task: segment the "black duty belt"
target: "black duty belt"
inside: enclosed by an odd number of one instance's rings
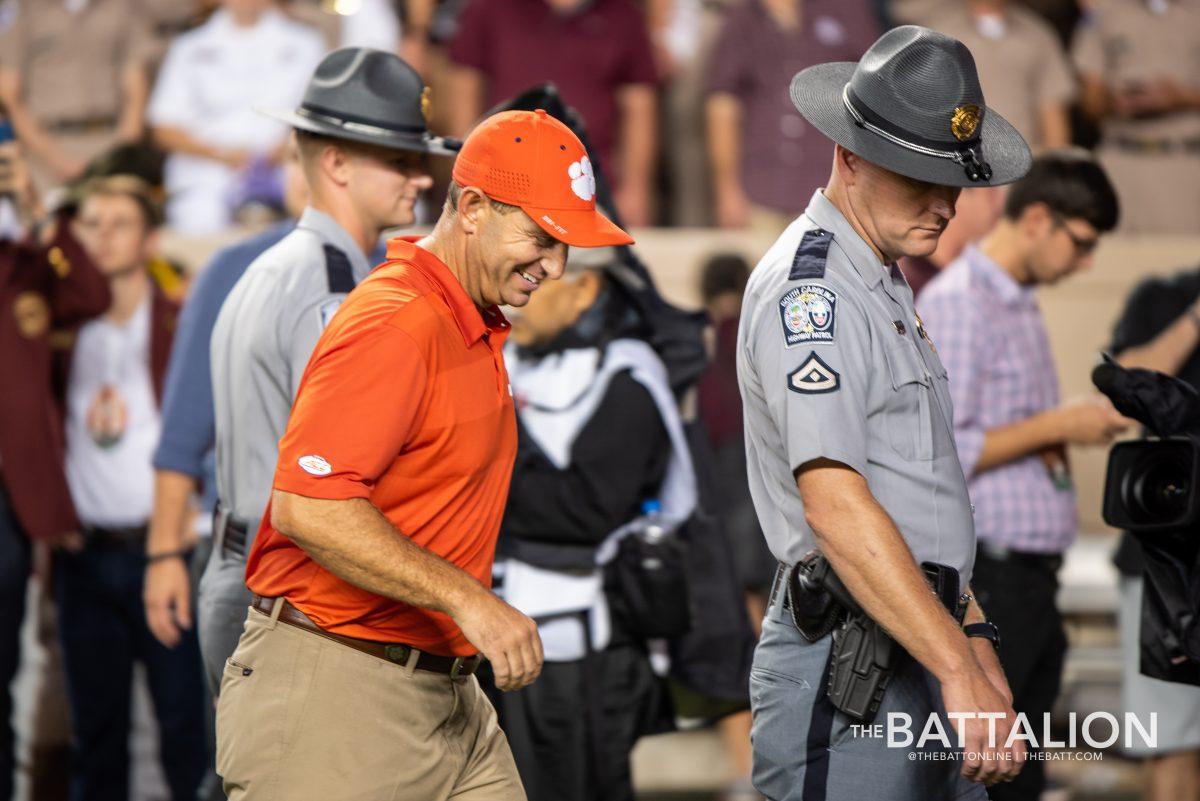
[[[768,602],[768,607],[774,603],[779,593],[783,591],[782,603],[784,610],[790,611],[790,600],[786,590],[788,577],[792,567],[780,561],[777,568]],[[964,621],[969,601],[965,595],[959,594],[956,599],[952,601],[949,593],[939,593],[935,591],[935,595],[943,606],[960,625]],[[933,580],[928,570],[923,567],[923,571],[927,580],[933,589]]]
[[[220,557],[233,556],[244,560],[246,556],[246,548],[248,537],[248,526],[246,522],[232,517],[223,503],[219,502],[214,511],[213,535],[215,547],[219,548]]]
[[[427,653],[405,644],[366,640],[328,632],[318,626],[306,615],[285,599],[272,598],[253,595],[252,608],[269,616],[275,615],[277,620],[305,630],[356,650],[396,664],[417,669],[449,675],[452,679],[473,675],[483,658],[478,654],[467,657],[453,657]],[[276,616],[275,611],[276,602],[282,605]]]

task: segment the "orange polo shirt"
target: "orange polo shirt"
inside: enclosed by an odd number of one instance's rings
[[[348,296],[320,338],[302,378],[280,449],[273,487],[283,491],[320,499],[367,498],[404,537],[449,561],[490,587],[494,553],[516,451],[516,425],[511,392],[501,350],[510,326],[496,307],[480,311],[444,263],[406,237],[389,241],[388,259]],[[302,549],[271,526],[269,505],[247,561],[247,584],[257,595],[285,597],[326,631],[364,639],[405,643],[434,654],[465,656],[476,652],[448,615],[401,603],[348,584],[319,565]]]

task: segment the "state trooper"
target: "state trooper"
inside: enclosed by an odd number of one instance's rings
[[[959,41],[924,28],[906,25],[887,32],[856,63],[818,64],[794,76],[790,95],[801,114],[836,145],[831,177],[753,271],[745,296],[738,340],[738,374],[745,410],[749,478],[754,504],[769,546],[780,565],[751,673],[753,782],[768,799],[928,801],[987,798],[983,785],[1014,778],[1024,760],[1023,742],[1006,743],[1015,721],[1009,690],[995,652],[998,634],[968,593],[976,541],[965,480],[956,454],[946,372],[913,307],[912,294],[895,262],[901,256],[928,256],[952,215],[961,187],[1010,183],[1030,169],[1030,148],[1012,126],[986,106],[971,54]],[[866,676],[891,675],[885,685],[845,683],[842,658],[865,656],[852,650],[856,630],[879,648]],[[860,724],[903,721],[890,713],[908,714],[914,742],[902,748]],[[917,743],[927,727],[946,736]],[[868,689],[862,696],[840,692],[845,686]]]
[[[216,472],[219,501],[214,528],[214,547],[200,584],[198,605],[201,648],[213,693],[219,690],[224,662],[236,648],[251,596],[244,583],[245,560],[271,493],[279,439],[283,435],[298,384],[317,340],[343,299],[372,269],[367,257],[385,229],[413,224],[418,194],[433,184],[426,167],[427,155],[454,155],[454,145],[428,132],[429,96],[418,74],[394,54],[363,48],[343,48],[328,55],[317,67],[299,108],[271,113],[292,125],[311,198],[294,231],[255,260],[225,300],[212,334],[211,355],[216,431]]]

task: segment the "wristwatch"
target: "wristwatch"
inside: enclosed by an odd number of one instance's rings
[[[963,632],[968,638],[975,637],[982,638],[990,640],[994,648],[999,652],[1000,644],[1000,635],[998,627],[994,623],[988,622],[981,622],[979,623],[974,623],[963,626]]]

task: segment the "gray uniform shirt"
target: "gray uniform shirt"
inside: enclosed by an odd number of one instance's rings
[[[916,317],[911,292],[897,266],[885,267],[844,217],[818,189],[803,214],[781,236],[752,273],[744,299],[738,339],[738,375],[743,400],[750,490],[769,548],[778,560],[792,565],[815,547],[793,472],[806,463],[822,457],[844,463],[865,477],[871,492],[895,523],[918,562],[933,561],[957,568],[964,589],[973,566],[975,538],[967,487],[955,448],[946,371]]]
[[[278,456],[278,443],[284,433],[298,385],[318,338],[344,296],[371,271],[366,257],[350,235],[328,215],[311,208],[304,211],[294,231],[258,257],[249,267],[223,303],[210,341],[216,432],[216,475],[219,498],[231,515],[256,530],[269,499]]]

